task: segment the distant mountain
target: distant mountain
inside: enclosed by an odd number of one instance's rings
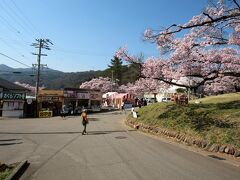
[[[78,72],[66,73],[56,70],[46,68],[42,69],[41,68],[40,79],[40,86],[44,85],[47,89],[61,89],[67,87],[79,87],[79,85],[83,82],[91,79],[98,76],[101,72],[102,71],[90,71]],[[36,72],[34,69],[30,68],[12,68],[6,65],[2,64],[0,64],[0,77],[9,81],[13,82],[18,81],[18,82],[30,84],[30,85],[35,86],[36,82]]]
[[[62,89],[68,87],[77,88],[79,87],[81,83],[91,80],[93,78],[102,76],[103,77],[107,77],[111,78],[112,77],[112,73],[111,69],[107,68],[106,70],[100,71],[90,71],[76,72],[64,73],[64,72],[52,69],[45,68],[40,70],[40,86],[44,86],[48,89]],[[35,87],[36,83],[36,72],[34,69],[30,68],[13,68],[3,64],[0,64],[0,78],[2,78],[12,82],[16,82],[17,81],[21,83],[25,83]],[[129,82],[134,82],[139,78],[138,74],[138,69],[134,64],[129,66],[124,65],[123,68],[122,84],[126,84]]]
[[[6,65],[2,64],[0,64],[0,71],[14,71],[14,68],[12,68]]]

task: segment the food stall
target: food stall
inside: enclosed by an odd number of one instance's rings
[[[37,100],[38,104],[38,116],[41,117],[50,117],[60,115],[61,111],[64,101],[64,94],[63,90],[40,90],[38,96]]]

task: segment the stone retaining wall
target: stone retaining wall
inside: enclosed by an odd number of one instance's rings
[[[188,145],[194,145],[205,150],[212,152],[216,152],[225,153],[233,156],[237,158],[240,158],[240,150],[235,147],[231,145],[211,144],[213,143],[208,142],[205,140],[200,139],[196,139],[193,137],[189,137],[184,134],[180,134],[177,132],[161,128],[151,126],[131,120],[132,119],[127,119],[126,122],[126,124],[133,128],[141,130],[141,131],[157,135],[163,135],[172,138],[176,139],[179,142],[183,142],[187,144]]]

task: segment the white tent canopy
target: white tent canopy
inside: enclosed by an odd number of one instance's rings
[[[103,93],[102,98],[104,98],[105,99],[113,96],[119,93],[115,92],[108,92],[104,94]]]

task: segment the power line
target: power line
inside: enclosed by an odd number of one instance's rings
[[[23,39],[27,37],[21,32],[23,31],[20,31],[23,30],[24,29],[26,32],[26,28],[28,30],[25,26],[18,22],[20,21],[18,19],[20,16],[16,14],[14,10],[5,2],[4,2],[8,7],[8,11],[6,10],[6,6],[5,8],[1,3],[0,6],[6,11],[4,12],[8,14],[8,16],[12,18],[14,22],[16,22],[22,27],[23,27],[22,29],[20,30],[15,26],[13,26],[9,20],[5,17],[1,15],[0,16],[0,20],[4,23],[6,28],[13,32],[18,39],[26,43],[27,42]],[[17,17],[17,21],[14,17],[11,12],[12,10]],[[25,21],[21,21],[19,22],[23,22]],[[9,12],[10,10],[10,14]],[[29,30],[28,32],[30,32]],[[32,40],[32,37],[31,38]]]
[[[22,54],[24,55],[25,58],[26,56],[25,57],[26,53],[28,58],[29,59],[28,55],[30,55],[29,51],[30,52],[31,51],[29,45],[30,44],[31,44],[30,42],[26,43],[23,42],[17,39],[15,39],[7,37],[8,38],[4,37],[6,38],[0,36],[0,41],[1,39],[3,43],[8,44],[9,47],[11,43],[11,47],[15,49],[13,50],[16,51],[16,48],[21,48],[21,51],[19,52],[26,52],[24,53],[19,53]]]
[[[15,51],[15,52],[19,53],[19,55],[27,60],[28,60],[30,59],[26,58],[24,54],[16,50],[16,48],[15,48],[11,45],[7,43],[4,39],[0,37],[0,40],[6,45]]]
[[[22,73],[20,74],[25,73],[31,73],[31,71],[20,71],[22,70],[18,71],[16,70],[19,68],[13,68],[13,70],[1,70],[0,73],[4,72],[5,73],[12,73],[17,74]]]
[[[33,74],[22,74],[8,73],[0,73],[0,75],[5,76],[10,76],[8,75],[15,76],[24,76],[27,77],[25,76],[35,77],[35,75]]]
[[[7,3],[3,0],[3,1],[5,5],[5,6],[4,8],[3,4],[0,4],[0,6],[5,12],[8,16],[9,17],[14,21],[12,22],[14,22],[20,26],[22,30],[23,30],[27,31],[31,33],[27,28],[26,29],[24,25],[22,25],[22,24],[17,18],[20,17],[14,14],[16,13],[8,6],[10,5],[6,4]],[[14,16],[14,15],[18,17],[16,18]],[[8,8],[5,8],[6,6]],[[14,13],[12,13],[13,11]]]
[[[100,56],[107,57],[112,55],[102,54],[104,53],[89,52],[85,52],[78,50],[70,50],[59,48],[55,48],[51,49],[54,51],[58,51],[64,53],[73,54],[77,54],[85,56]]]
[[[27,22],[31,27],[33,31],[37,31],[39,34],[39,35],[43,36],[43,35],[36,27],[28,18],[19,7],[13,0],[11,0],[12,4],[15,6],[19,13],[19,15],[20,13],[25,20],[25,22]]]
[[[0,15],[1,20],[2,18],[2,22],[4,22],[8,27],[9,28],[15,32],[15,33],[20,34],[21,34],[21,32],[10,24],[5,18]]]
[[[8,55],[5,54],[0,52],[0,56],[1,55],[16,62],[25,66],[29,68],[33,68],[32,67],[24,63],[23,63],[20,61],[8,56]]]
[[[1,36],[0,37],[0,38],[5,40],[6,41],[11,40],[9,41],[17,42],[19,44],[20,43],[25,46],[29,46],[29,44],[33,43],[31,42],[24,41],[24,44],[22,41],[14,39],[15,38],[7,37],[7,39],[5,35],[5,37]]]
[[[27,29],[30,33],[30,30],[35,37],[35,32],[33,28],[31,27],[33,26],[29,26],[29,25],[25,19],[20,16],[21,13],[17,13],[17,11],[15,11],[12,7],[12,6],[5,2],[7,1],[3,0],[4,3],[8,8],[12,13],[13,11],[13,13],[15,16],[16,17],[20,19],[20,22],[24,24],[24,28],[27,27],[29,27]],[[16,8],[16,6],[12,1],[12,3]],[[16,9],[19,11],[17,7]]]
[[[0,75],[17,75],[15,76],[21,75],[22,77],[22,75],[26,76],[24,75],[29,76],[35,76],[37,75],[33,73],[35,73],[35,69],[32,68],[32,71],[21,71],[21,70],[19,71],[15,70],[17,71],[13,70],[12,71],[10,70],[2,70],[0,71]],[[44,73],[41,73],[41,76],[49,76],[48,72],[47,74],[48,71],[41,71]]]
[[[0,15],[0,19],[6,26],[4,27],[6,27],[16,35],[16,37],[17,37],[23,41],[26,42],[23,38],[22,40],[22,37],[19,35],[22,35],[23,37],[23,35],[20,30],[17,29],[9,23],[6,19],[5,17],[4,19],[4,17]]]

